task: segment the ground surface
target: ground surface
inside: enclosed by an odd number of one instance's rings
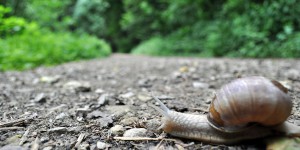
[[[113,149],[153,149],[157,147],[168,149],[179,149],[184,147],[188,149],[212,148],[221,149],[259,149],[265,147],[264,143],[255,141],[228,146],[220,145],[211,145],[191,140],[186,140],[166,135],[167,139],[176,139],[177,141],[164,140],[144,141],[125,141],[112,139],[116,136],[123,136],[123,132],[132,128],[142,128],[147,129],[146,133],[142,130],[135,134],[146,137],[159,137],[162,132],[156,130],[160,124],[161,115],[148,105],[156,102],[150,97],[151,93],[159,97],[169,108],[180,112],[205,114],[215,91],[222,85],[237,77],[256,75],[263,76],[281,81],[288,87],[294,103],[293,113],[288,120],[300,126],[300,60],[289,60],[265,59],[261,60],[245,59],[211,59],[189,58],[167,58],[132,56],[117,54],[105,59],[100,59],[70,63],[51,68],[44,67],[22,72],[10,72],[0,73],[0,147],[11,144],[20,145],[25,148],[54,149],[71,149],[76,147],[80,149],[91,149],[107,147]],[[115,125],[122,125],[117,127],[110,129]]]

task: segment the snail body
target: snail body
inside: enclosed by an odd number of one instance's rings
[[[156,108],[163,116],[163,122],[160,128],[171,135],[211,143],[230,144],[245,140],[260,138],[275,134],[282,133],[289,136],[300,136],[300,127],[292,124],[285,121],[291,112],[292,106],[291,98],[287,94],[287,90],[278,82],[269,80],[263,77],[247,77],[235,80],[232,82],[223,86],[217,93],[211,104],[208,115],[195,115],[182,113],[169,110],[158,98],[154,97],[160,105],[160,108]],[[242,113],[236,112],[242,110]],[[266,113],[262,112],[266,109]]]

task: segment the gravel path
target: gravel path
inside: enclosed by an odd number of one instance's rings
[[[7,145],[20,145],[24,148],[41,149],[47,150],[54,149],[70,149],[74,148],[83,149],[109,148],[114,149],[153,149],[158,147],[168,149],[179,149],[184,147],[188,149],[210,148],[223,149],[260,149],[266,147],[263,142],[252,141],[230,146],[220,145],[212,145],[191,140],[186,140],[166,135],[166,138],[175,140],[131,141],[113,140],[114,136],[123,136],[124,132],[129,135],[155,138],[161,136],[161,131],[155,130],[160,126],[161,116],[148,105],[156,103],[150,96],[150,92],[161,98],[170,109],[181,112],[205,114],[215,91],[222,85],[238,77],[257,75],[263,76],[280,81],[289,89],[289,94],[293,97],[294,106],[292,114],[289,118],[289,121],[300,126],[300,60],[256,59],[212,59],[167,57],[151,57],[116,54],[108,58],[69,63],[54,67],[43,67],[22,72],[5,72],[0,74],[0,147],[6,146],[11,149],[20,147]]]

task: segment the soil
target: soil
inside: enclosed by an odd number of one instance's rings
[[[167,149],[264,149],[267,145],[261,140],[254,140],[232,145],[213,145],[206,143],[174,137],[157,130],[161,122],[161,115],[150,106],[157,103],[151,98],[151,94],[156,95],[171,109],[179,112],[205,114],[214,95],[215,91],[223,85],[236,78],[256,75],[278,80],[288,88],[294,104],[291,116],[287,120],[300,126],[300,60],[286,59],[243,59],[211,58],[207,59],[182,57],[152,57],[115,54],[107,58],[68,63],[53,67],[42,67],[21,72],[11,71],[0,73],[0,147],[11,145],[22,145],[9,148],[42,149],[46,150],[55,149],[95,149],[99,148],[120,149],[153,149],[158,148]],[[145,137],[156,138],[163,135],[165,139],[174,139],[172,140],[147,140],[127,141],[113,139],[117,136],[122,137],[124,130],[134,129],[141,128],[147,129],[133,133]]]

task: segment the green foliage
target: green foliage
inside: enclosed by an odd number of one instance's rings
[[[72,19],[71,18],[72,13],[71,7],[75,4],[72,4],[72,0],[23,0],[27,2],[24,10],[24,14],[21,16],[31,20],[29,21],[34,21],[38,23],[42,28],[47,28],[53,30],[67,30],[72,23]]]
[[[75,23],[78,27],[77,31],[78,30],[81,32],[96,33],[100,36],[104,35],[106,31],[106,24],[104,16],[104,13],[109,6],[109,3],[104,0],[78,0],[75,6],[73,18]]]
[[[81,34],[88,34],[96,36],[109,42],[115,52],[128,52],[161,55],[192,55],[224,57],[299,57],[299,44],[300,22],[299,18],[300,10],[300,3],[296,0],[264,0],[260,1],[256,0],[252,1],[228,0],[200,0],[196,1],[192,0],[175,0],[171,1],[161,0],[125,0],[117,2],[106,0],[53,0],[49,1],[39,0],[1,0],[0,4],[4,4],[12,7],[12,11],[9,15],[20,15],[31,21],[35,21],[40,25],[53,31],[74,32]]]
[[[6,16],[10,11],[11,13],[11,9],[0,5],[0,37],[2,37],[2,38],[8,35],[12,35],[22,33],[25,29],[25,28],[30,26],[30,24],[25,21],[25,19],[17,17],[6,17]]]
[[[27,69],[42,65],[50,65],[59,64],[64,62],[106,56],[110,54],[110,46],[105,42],[94,37],[88,36],[78,36],[73,34],[67,33],[54,33],[45,31],[43,32],[27,32],[23,34],[9,37],[0,40],[0,70],[23,69]]]
[[[197,22],[186,20],[186,23],[178,21],[180,26],[174,32],[160,37],[161,41],[155,38],[151,38],[140,44],[133,50],[133,53],[138,53],[162,55],[181,54],[197,53],[202,56],[209,56],[248,57],[300,57],[299,39],[300,29],[300,21],[298,15],[300,12],[300,4],[295,0],[277,0],[275,1],[267,0],[259,2],[249,1],[228,0],[223,3],[219,3],[220,9],[215,11],[213,7],[207,7],[205,12],[204,5],[211,6],[203,1],[192,7],[198,6],[199,11],[195,10],[192,18]],[[179,6],[175,5],[171,12],[173,13],[166,18],[171,18],[169,21],[173,22],[176,17],[188,19],[188,14],[180,13],[184,10],[193,8],[184,4],[193,2],[185,2],[177,0],[181,2]],[[194,18],[197,15],[198,20]],[[174,16],[172,14],[179,14]],[[167,9],[165,12],[171,9]]]

